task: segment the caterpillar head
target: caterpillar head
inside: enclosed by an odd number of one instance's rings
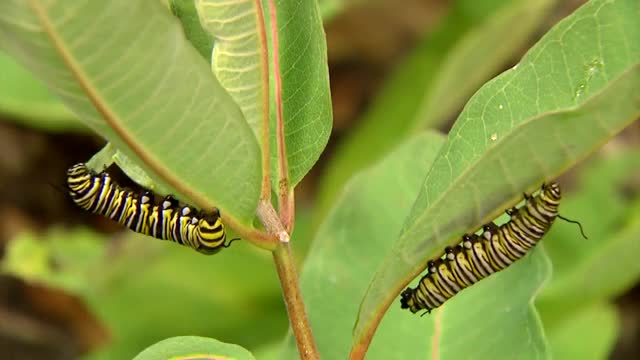
[[[552,199],[556,200],[560,200],[561,196],[561,191],[560,186],[557,182],[553,182],[548,184],[544,184],[542,190],[545,195]]]
[[[67,172],[67,176],[70,177],[77,176],[81,176],[86,174],[90,174],[88,169],[84,163],[78,163],[68,168]]]
[[[226,235],[223,224],[220,218],[220,214],[218,209],[215,208],[210,212],[202,211],[198,214],[198,224],[196,228],[197,237],[199,242],[197,250],[202,253],[209,255],[219,252],[223,248],[228,246],[224,244],[226,240]]]
[[[414,309],[415,305],[412,297],[414,290],[410,288],[406,288],[401,294],[401,301],[400,299],[402,309],[408,309],[408,308],[414,313],[418,311],[417,308],[414,312]]]
[[[201,224],[206,226],[210,228],[217,226],[217,222],[219,221],[220,215],[218,208],[214,208],[210,211],[202,211],[199,213],[200,223]]]

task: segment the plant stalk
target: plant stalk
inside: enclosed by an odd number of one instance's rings
[[[279,217],[272,205],[268,202],[262,200],[259,204],[257,213],[260,220],[265,227],[268,233],[276,235],[280,240],[276,248],[272,253],[281,285],[290,323],[291,328],[296,339],[297,346],[301,359],[308,360],[319,359],[319,355],[307,316],[299,285],[299,280],[297,274],[289,240],[289,236],[281,222]]]

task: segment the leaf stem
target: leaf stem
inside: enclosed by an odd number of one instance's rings
[[[281,223],[275,210],[269,202],[259,202],[257,214],[259,218],[269,233],[274,234],[279,238],[279,244],[273,252],[273,257],[279,277],[288,314],[291,327],[295,336],[298,350],[301,359],[319,359],[319,354],[312,333],[305,309],[304,304],[299,286],[299,282],[290,246],[289,236],[284,227]]]
[[[271,168],[270,161],[271,157],[270,146],[270,110],[269,92],[270,88],[269,83],[269,63],[266,28],[261,0],[255,0],[255,4],[257,19],[257,31],[260,45],[261,63],[261,79],[263,91],[262,94],[263,111],[262,124],[262,138],[261,142],[262,152],[262,182],[260,199],[269,201],[271,198]]]
[[[282,88],[279,58],[279,45],[277,23],[277,12],[274,0],[269,0],[269,5],[271,24],[272,44],[273,52],[272,56],[275,91],[276,119],[276,139],[278,166],[278,200],[280,220],[288,234],[292,232],[294,221],[294,194],[288,176],[288,167],[284,129],[284,121],[282,105]]]
[[[295,195],[293,189],[288,189],[285,185],[281,184],[279,192],[280,215],[280,219],[287,233],[292,233],[294,224],[295,214]]]
[[[281,241],[279,245],[273,253],[273,256],[281,284],[291,327],[295,336],[298,350],[301,359],[319,359],[319,355],[306,313],[300,289],[298,285],[298,279],[290,246],[289,241]]]

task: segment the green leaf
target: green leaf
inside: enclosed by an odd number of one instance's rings
[[[267,90],[262,82],[262,73],[267,71],[266,50],[266,44],[261,44],[260,35],[265,30],[258,1],[243,1],[231,2],[215,0],[195,0],[195,5],[203,27],[214,37],[215,41],[211,63],[212,70],[222,85],[232,97],[240,107],[247,122],[254,132],[257,139],[262,139],[263,117],[267,116],[263,96]]]
[[[247,223],[253,218],[260,190],[260,160],[259,147],[251,130],[244,120],[241,111],[211,73],[206,63],[186,39],[178,22],[160,2],[154,0],[134,2],[124,0],[104,1],[69,1],[14,0],[5,2],[0,18],[0,42],[4,49],[37,75],[87,124],[132,158],[138,160],[145,170],[201,208],[220,207],[225,216]]]
[[[315,0],[290,1],[286,0],[274,0],[277,14],[277,28],[278,42],[271,36],[270,52],[279,54],[279,68],[272,68],[270,73],[282,83],[282,93],[276,95],[275,100],[282,106],[286,152],[289,174],[289,185],[292,187],[298,183],[315,163],[326,146],[331,131],[332,121],[332,113],[325,36],[321,17]],[[277,175],[277,152],[273,151],[272,160],[272,172]],[[273,20],[268,13],[265,9],[265,16],[270,24]],[[268,1],[263,0],[264,8],[269,10]],[[272,139],[272,149],[275,149],[275,139]]]
[[[51,131],[86,130],[85,126],[75,118],[74,114],[57,99],[51,93],[45,86],[19,64],[5,54],[0,51],[0,113],[13,117],[16,121],[28,126]]]
[[[567,359],[596,360],[609,358],[619,333],[620,321],[615,306],[607,303],[597,303],[571,315],[561,323],[551,328],[545,328],[552,354],[554,359]]]
[[[356,176],[348,185],[314,240],[301,275],[301,287],[309,317],[322,359],[345,359],[348,352],[354,315],[357,311],[360,300],[366,289],[371,272],[384,257],[392,245],[391,240],[400,229],[428,169],[444,139],[438,134],[426,133],[412,139],[404,144],[374,167]],[[371,353],[374,358],[412,358],[408,355],[424,342],[414,343],[423,338],[419,332],[405,332],[393,337],[394,346]],[[284,359],[298,358],[295,342],[290,333],[284,355],[277,358]],[[405,316],[402,323],[408,331],[407,324],[420,319]]]
[[[472,97],[452,129],[447,140],[426,178],[422,189],[393,249],[377,272],[363,301],[355,331],[357,342],[375,329],[378,314],[392,303],[404,286],[424,270],[426,261],[439,255],[444,247],[458,242],[463,233],[475,230],[521,199],[523,191],[531,191],[576,163],[632,122],[640,115],[640,31],[639,21],[640,3],[633,0],[596,0],[590,2],[559,23],[532,48],[515,68],[504,73],[484,86]]]
[[[237,345],[224,343],[214,339],[194,336],[181,336],[164,340],[153,345],[143,351],[134,358],[134,360],[219,360],[223,360],[242,359],[253,360],[254,358],[249,351]]]
[[[170,0],[170,8],[173,14],[180,20],[186,36],[192,44],[207,62],[211,62],[211,57],[213,46],[213,39],[202,27],[200,23],[200,19],[196,10],[194,0]]]
[[[488,78],[493,75],[527,43],[556,0],[533,1],[523,0],[498,0],[487,6],[487,1],[472,2],[460,1],[453,4],[453,9],[434,33],[428,35],[418,47],[397,69],[375,100],[372,107],[359,122],[352,135],[340,144],[330,162],[320,185],[320,204],[315,218],[322,219],[347,180],[355,172],[372,163],[405,137],[419,129],[441,127]]]

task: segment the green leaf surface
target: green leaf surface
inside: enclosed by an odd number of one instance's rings
[[[195,0],[195,4],[202,25],[215,39],[211,62],[211,69],[222,85],[232,97],[240,107],[247,122],[254,132],[257,139],[262,139],[262,127],[265,108],[263,100],[263,93],[267,90],[262,82],[262,72],[267,71],[266,48],[261,47],[260,38],[260,32],[265,31],[258,7],[260,1],[238,1],[234,2],[215,0]]]
[[[309,317],[322,359],[344,359],[348,353],[353,322],[360,300],[366,289],[371,272],[384,257],[391,247],[394,234],[398,232],[425,175],[444,138],[437,134],[425,133],[404,144],[374,167],[354,177],[314,240],[301,275],[301,287]],[[406,338],[394,337],[396,344],[376,356],[393,354],[406,348],[407,355],[419,345],[414,342],[423,338],[419,333],[409,334],[405,332]],[[296,359],[297,355],[295,341],[290,333],[283,355],[279,359]],[[416,318],[404,317],[405,331]],[[401,356],[392,356],[387,358],[404,358]]]
[[[488,7],[486,1],[471,2],[459,1],[453,4],[453,8],[436,31],[428,35],[398,68],[376,98],[372,107],[359,122],[352,135],[344,140],[337,149],[320,184],[320,197],[317,218],[322,219],[346,182],[352,174],[372,163],[405,137],[419,129],[440,127],[457,111],[478,87],[497,71],[522,48],[543,20],[554,0],[533,1],[525,0],[509,1],[491,1]]]
[[[139,160],[146,170],[175,189],[177,194],[204,208],[219,207],[225,215],[247,223],[253,218],[260,188],[260,162],[259,147],[251,130],[244,120],[241,111],[211,73],[206,63],[185,37],[179,23],[160,2],[153,0],[131,2],[124,0],[102,1],[77,0],[71,1],[12,0],[5,2],[0,17],[0,42],[5,50],[38,76],[87,124],[132,158]]]
[[[519,65],[486,84],[472,97],[452,129],[446,142],[424,181],[422,189],[395,245],[377,272],[363,301],[354,333],[357,343],[374,331],[380,316],[406,284],[423,270],[427,260],[438,255],[445,246],[458,242],[462,234],[479,228],[481,224],[491,220],[522,197],[522,192],[538,188],[543,181],[551,179],[586,156],[630,123],[640,115],[640,4],[633,0],[593,0],[557,25],[526,54]]]
[[[287,0],[274,0],[277,20],[277,44],[271,35],[270,52],[278,54],[279,68],[271,68],[272,76],[278,78],[282,86],[281,93],[275,95],[274,99],[279,102],[283,112],[285,144],[289,175],[289,186],[293,187],[299,182],[315,163],[326,146],[332,128],[332,114],[325,35],[316,0],[291,1]],[[277,154],[274,150],[272,158],[272,172],[277,175]],[[273,22],[272,14],[264,10],[269,24]],[[268,0],[263,0],[264,8],[269,9]],[[275,149],[275,136],[272,140],[272,149]],[[272,111],[279,105],[275,104]]]
[[[620,322],[615,306],[607,303],[598,303],[586,308],[582,308],[579,312],[573,314],[562,322],[551,328],[545,328],[552,354],[554,359],[566,359],[597,360],[610,358],[611,352],[618,337]]]
[[[237,345],[224,343],[214,339],[194,336],[180,336],[166,339],[151,346],[143,351],[134,358],[134,360],[231,360],[235,359],[240,360],[251,360],[255,359],[249,351]]]
[[[170,8],[173,14],[180,20],[186,36],[192,44],[206,61],[210,62],[214,42],[212,36],[207,33],[202,27],[198,13],[196,9],[194,0],[170,0]]]
[[[87,130],[85,126],[77,120],[73,113],[56,98],[51,93],[46,86],[36,79],[26,69],[4,53],[0,52],[0,113],[13,117],[15,121],[30,127],[38,128],[50,131]]]

